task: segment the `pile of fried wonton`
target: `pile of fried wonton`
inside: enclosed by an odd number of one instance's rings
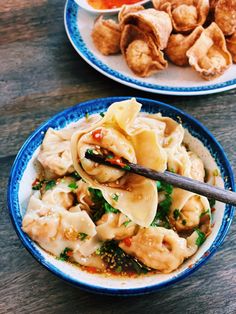
[[[232,62],[236,63],[236,0],[152,0],[153,8],[146,9],[142,6],[123,6],[120,11],[118,17],[118,22],[111,19],[104,19],[102,15],[96,19],[92,33],[92,38],[96,47],[102,54],[107,55],[122,53],[130,69],[138,76],[143,77],[147,77],[156,72],[165,69],[168,65],[167,58],[176,65],[181,66],[190,66],[196,71],[206,80],[211,80],[216,78],[223,74],[230,66]]]

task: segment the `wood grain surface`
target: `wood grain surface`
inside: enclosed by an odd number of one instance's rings
[[[0,4],[0,126],[0,253],[0,313],[162,313],[205,313],[209,314],[236,313],[236,222],[233,223],[223,244],[212,259],[190,277],[179,283],[151,295],[127,298],[100,296],[85,292],[71,286],[57,278],[37,263],[21,244],[11,224],[6,203],[7,182],[11,166],[20,147],[32,131],[41,123],[56,113],[79,102],[98,97],[121,95],[147,97],[159,100],[177,106],[194,116],[207,126],[223,146],[235,172],[236,166],[236,133],[235,129],[236,113],[236,90],[213,95],[196,97],[174,97],[149,94],[125,87],[102,76],[85,63],[72,48],[65,34],[63,23],[63,14],[64,0],[2,0]]]

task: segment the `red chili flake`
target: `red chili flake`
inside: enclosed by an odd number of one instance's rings
[[[195,265],[191,264],[187,267],[191,269],[191,268]]]
[[[215,212],[216,210],[217,209],[213,207],[212,209],[211,207],[211,213]]]
[[[39,184],[40,180],[39,182],[39,179],[36,178],[34,182],[33,181],[32,186],[37,186],[35,185]]]
[[[88,272],[93,273],[97,273],[98,271],[96,267],[88,266],[85,267],[85,268]]]
[[[112,164],[114,164],[118,165],[122,167],[126,166],[126,164],[122,162],[121,157],[116,157],[116,156],[112,158],[107,158],[106,161],[108,161]]]
[[[209,256],[210,253],[209,252],[205,252],[203,256],[205,257]]]
[[[131,239],[132,238],[128,237],[124,239],[123,240],[123,241],[126,246],[130,247],[132,243],[131,244]]]
[[[92,133],[93,138],[98,141],[101,141],[103,137],[102,130],[103,129],[96,129],[98,130],[94,130]]]
[[[72,250],[68,250],[66,253],[66,255],[70,257],[73,256],[73,251]]]
[[[214,222],[211,226],[211,228],[213,228],[215,224]]]

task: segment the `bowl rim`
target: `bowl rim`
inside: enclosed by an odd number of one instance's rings
[[[177,276],[160,283],[138,288],[126,288],[122,289],[118,288],[108,288],[82,282],[77,278],[73,278],[65,274],[58,268],[45,259],[33,246],[30,239],[23,231],[17,221],[18,212],[20,212],[19,199],[19,182],[15,178],[15,174],[18,168],[22,156],[30,143],[41,134],[42,130],[49,127],[51,123],[56,121],[74,111],[81,109],[84,114],[86,112],[85,108],[88,106],[92,106],[100,102],[102,103],[102,107],[107,107],[114,102],[128,99],[132,96],[120,96],[118,97],[107,97],[94,99],[79,103],[75,105],[57,113],[37,127],[26,140],[20,149],[16,157],[12,166],[9,178],[7,192],[7,203],[12,224],[17,234],[24,246],[35,259],[42,265],[61,279],[77,287],[90,292],[95,292],[99,294],[105,294],[121,296],[136,295],[151,293],[168,286],[181,280],[193,273],[204,264],[214,254],[225,238],[231,224],[234,213],[234,206],[228,204],[228,215],[224,225],[224,219],[223,217],[221,225],[215,238],[207,251],[208,254],[204,254],[193,266],[192,268],[187,268]],[[175,115],[184,117],[188,123],[193,125],[199,130],[204,133],[204,137],[215,147],[220,154],[221,163],[223,164],[223,169],[226,169],[228,173],[228,180],[227,182],[233,191],[235,191],[234,174],[228,159],[221,145],[214,137],[208,129],[196,119],[187,113],[175,107],[156,100],[139,97],[135,97],[137,101],[146,106],[150,103],[151,107],[156,105],[159,110],[164,109]],[[18,186],[17,193],[15,197],[13,192],[15,185]],[[17,207],[15,208],[14,200],[17,200]],[[23,175],[26,167],[21,171]],[[99,111],[96,107],[94,111]],[[29,159],[27,163],[28,166]]]

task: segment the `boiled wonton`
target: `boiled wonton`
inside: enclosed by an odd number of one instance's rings
[[[178,236],[178,234],[171,230],[160,227],[150,227],[148,228],[144,228],[139,230],[137,234],[131,238],[131,245],[127,247],[126,243],[121,241],[119,245],[125,252],[134,256],[143,263],[149,267],[160,271],[164,273],[169,273],[179,267],[183,263],[184,259],[194,254],[197,249],[197,245],[191,240],[189,244],[187,240]],[[195,237],[195,233],[192,237]]]
[[[56,130],[49,128],[46,133],[39,152],[38,156],[38,160],[44,168],[46,178],[52,178],[65,175],[74,171],[74,166],[73,168],[70,146],[70,142],[71,136],[74,130],[75,129],[61,130]]]

